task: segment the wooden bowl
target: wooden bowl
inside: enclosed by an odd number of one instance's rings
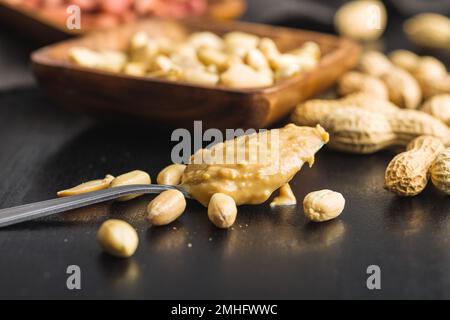
[[[355,66],[360,56],[360,47],[351,41],[330,35],[285,28],[228,21],[213,21],[197,19],[178,21],[163,19],[152,19],[131,25],[122,26],[112,30],[92,33],[84,37],[66,41],[40,49],[32,53],[32,64],[34,72],[41,85],[58,104],[69,108],[108,115],[115,114],[136,116],[154,123],[176,126],[190,126],[194,120],[202,120],[204,127],[225,128],[261,128],[266,127],[290,113],[297,103],[310,97],[333,84],[341,74]],[[139,77],[80,67],[70,62],[68,58],[68,51],[75,46],[82,46],[94,49],[114,49],[125,50],[132,34],[139,30],[144,30],[151,35],[162,35],[182,40],[190,32],[208,30],[220,35],[230,31],[240,30],[273,39],[283,52],[300,46],[307,41],[315,41],[320,45],[323,55],[318,67],[311,71],[279,82],[270,87],[254,89],[234,89],[221,86],[204,86],[145,77]]]
[[[82,30],[71,30],[66,28],[65,24],[51,19],[47,16],[38,11],[18,5],[13,5],[8,3],[4,0],[0,0],[0,19],[1,23],[9,26],[28,36],[39,44],[48,44],[67,39],[72,36],[82,35],[95,30],[91,27],[82,25]],[[246,0],[209,0],[209,5],[207,11],[206,16],[212,19],[236,19],[244,13],[246,8]]]

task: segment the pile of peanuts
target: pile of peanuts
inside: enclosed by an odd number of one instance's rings
[[[138,32],[131,38],[128,52],[124,52],[112,50],[96,51],[81,47],[72,48],[69,55],[71,60],[81,66],[136,76],[142,76],[165,79],[173,81],[182,81],[194,84],[212,86],[219,85],[231,88],[254,88],[271,86],[276,82],[308,71],[316,67],[321,56],[321,51],[317,43],[307,42],[301,47],[282,54],[273,40],[269,38],[261,38],[252,34],[241,32],[230,32],[221,37],[213,33],[204,31],[190,34],[184,43],[176,42],[166,37],[150,37],[146,32]]]
[[[393,146],[407,146],[407,150],[394,158],[387,167],[385,174],[385,188],[401,196],[414,196],[423,191],[430,179],[437,188],[446,194],[450,194],[450,169],[449,148],[445,149],[445,145],[450,145],[450,75],[442,62],[431,56],[419,56],[412,52],[398,49],[387,56],[379,52],[369,51],[363,54],[357,70],[346,73],[338,80],[337,91],[342,97],[336,100],[310,100],[297,106],[292,116],[292,121],[299,125],[322,125],[330,134],[329,147],[340,151],[365,154],[375,152]]]
[[[138,248],[139,238],[135,229],[125,221],[117,219],[109,219],[100,226],[97,235],[97,240],[104,251],[114,256],[124,258],[132,256]],[[168,189],[157,196],[147,205],[147,219],[152,226],[163,226],[172,223],[182,215],[186,208],[186,201],[182,192],[176,189]],[[339,216],[345,207],[345,199],[340,193],[329,190],[321,190],[309,193],[304,199],[303,204],[305,216],[310,220],[316,222],[328,221]],[[57,193],[59,197],[73,196],[105,189],[129,185],[144,185],[152,183],[149,173],[139,170],[135,170],[116,177],[109,175],[102,179],[90,181]],[[223,193],[214,193],[209,202],[207,212],[209,220],[217,227],[223,229],[230,228],[235,222],[237,215],[237,206],[233,198]],[[178,186],[181,182],[181,178],[186,166],[181,164],[172,164],[161,171],[157,177],[157,183],[161,185]],[[280,190],[280,195],[274,201],[278,198],[288,199],[289,201],[278,201],[277,205],[296,205],[296,199],[288,185]],[[118,197],[118,201],[128,201],[140,196],[139,194]]]
[[[106,28],[111,27],[143,17],[150,16],[154,16],[180,18],[190,15],[197,15],[202,14],[206,11],[207,5],[207,0],[7,0],[8,3],[17,6],[22,6],[29,9],[38,10],[43,15],[55,22],[64,25],[68,16],[67,9],[69,5],[76,5],[81,9],[82,28]]]

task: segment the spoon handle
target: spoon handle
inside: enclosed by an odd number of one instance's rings
[[[181,191],[185,197],[189,198],[187,192],[180,187],[161,185],[129,185],[102,190],[74,196],[53,199],[14,207],[0,210],[0,228],[6,226],[15,224],[43,217],[62,212],[71,210],[106,201],[115,199],[126,195],[159,193],[171,189],[175,189]]]

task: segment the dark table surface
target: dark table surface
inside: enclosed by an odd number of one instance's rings
[[[216,229],[208,221],[205,208],[189,200],[187,211],[178,222],[166,227],[149,227],[144,218],[146,206],[151,197],[146,196],[127,203],[108,203],[6,228],[0,230],[0,298],[66,298],[227,299],[252,298],[288,299],[311,298],[450,298],[450,199],[430,187],[422,194],[413,198],[399,198],[382,189],[384,170],[395,152],[387,151],[368,156],[350,155],[324,149],[319,152],[313,169],[304,168],[293,180],[292,187],[299,201],[310,191],[327,188],[342,192],[347,200],[346,208],[341,217],[331,222],[319,224],[309,223],[303,215],[301,206],[272,209],[267,205],[240,207],[237,221],[233,229],[226,231]],[[28,66],[28,53],[34,46],[10,30],[0,28],[0,208],[52,198],[59,189],[110,173],[119,174],[136,168],[147,170],[154,179],[161,168],[170,163],[170,129],[155,129],[150,125],[101,123],[83,115],[70,113],[53,105],[33,82]],[[125,219],[138,229],[140,245],[135,256],[127,260],[114,259],[102,253],[96,242],[96,232],[101,222],[109,218]],[[393,20],[381,46],[388,50],[409,45],[400,32],[400,21]],[[275,16],[267,18],[253,0],[246,19],[292,25],[296,25],[296,19],[282,20]],[[369,291],[366,285],[368,265],[378,265],[381,269],[381,290]],[[67,290],[68,265],[78,265],[81,269],[81,290]]]

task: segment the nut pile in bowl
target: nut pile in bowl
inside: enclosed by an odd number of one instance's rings
[[[281,53],[274,41],[270,39],[243,32],[229,32],[222,37],[210,32],[197,32],[190,34],[184,42],[180,43],[165,37],[151,37],[146,33],[142,31],[134,34],[130,40],[128,51],[106,50],[95,51],[84,47],[75,47],[71,49],[69,55],[71,60],[80,66],[137,76],[143,76],[212,86],[219,85],[231,88],[254,88],[271,86],[276,82],[311,70],[318,65],[321,55],[320,46],[314,42],[306,42],[300,47],[285,53]]]
[[[79,7],[81,11],[82,26],[90,28],[105,28],[110,27],[142,17],[154,16],[163,17],[180,18],[192,15],[197,15],[204,14],[208,5],[208,0],[6,0],[7,3],[15,6],[19,6],[33,10],[39,10],[39,13],[57,23],[65,24],[68,15],[67,10],[68,6],[75,5]]]

